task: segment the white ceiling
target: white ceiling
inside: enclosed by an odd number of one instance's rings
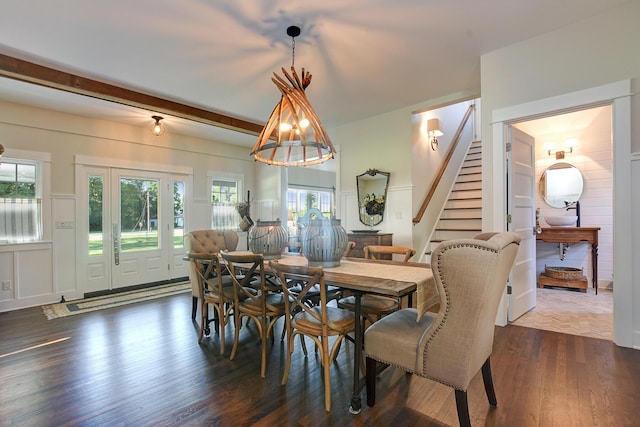
[[[61,0],[57,1],[3,0],[0,15],[0,53],[224,114],[260,123],[265,122],[280,96],[270,78],[272,73],[291,66],[291,38],[286,35],[288,25],[300,25],[303,34],[296,38],[295,65],[314,74],[306,93],[325,127],[329,128],[453,94],[480,95],[480,55],[585,19],[626,2],[628,0],[332,0],[152,0]],[[0,77],[0,99],[140,125],[150,126],[152,111],[145,111]],[[255,137],[166,116],[167,132],[191,134],[252,146]]]

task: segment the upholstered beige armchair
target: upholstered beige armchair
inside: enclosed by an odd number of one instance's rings
[[[406,371],[454,387],[459,421],[461,426],[470,426],[467,398],[467,388],[474,377],[481,369],[490,406],[497,405],[491,374],[490,363],[494,334],[494,326],[498,307],[519,246],[520,238],[518,234],[510,232],[497,233],[483,233],[475,238],[445,241],[434,250],[431,260],[435,284],[440,298],[440,311],[421,313],[414,308],[401,309],[377,321],[365,331],[367,405],[374,406],[375,400],[376,362],[398,367]]]
[[[222,250],[232,251],[236,250],[239,239],[237,232],[230,230],[194,230],[186,234],[185,247],[188,254],[217,254]],[[190,263],[190,270],[189,275],[192,286],[192,295],[193,299],[192,306],[192,319],[195,320],[197,311],[199,293],[197,275],[193,270],[195,264]]]

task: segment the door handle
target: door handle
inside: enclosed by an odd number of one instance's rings
[[[119,228],[118,224],[113,224],[112,231],[112,235],[114,255],[114,263],[115,265],[119,265],[120,243],[120,237]]]

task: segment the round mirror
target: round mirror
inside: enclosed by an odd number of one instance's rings
[[[566,163],[556,163],[545,170],[540,179],[539,189],[543,198],[548,205],[557,208],[564,208],[573,203],[579,200],[583,192],[583,178],[581,172],[573,165]]]

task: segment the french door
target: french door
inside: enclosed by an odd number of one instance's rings
[[[82,207],[78,215],[78,246],[79,250],[78,287],[83,293],[117,289],[141,284],[165,281],[188,275],[186,265],[182,259],[184,255],[183,238],[186,177],[167,173],[103,167],[83,167],[79,177],[84,188],[77,194],[86,196],[78,202]]]

